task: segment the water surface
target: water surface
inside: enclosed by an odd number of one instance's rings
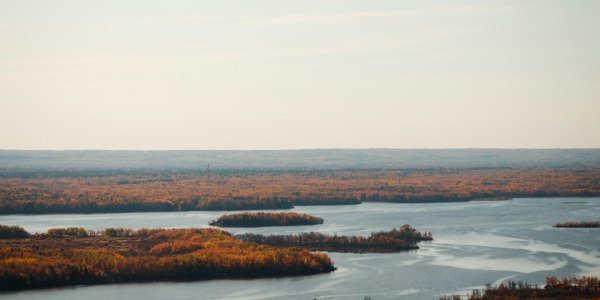
[[[386,254],[357,254],[329,253],[339,270],[331,273],[311,276],[247,280],[213,280],[209,281],[141,283],[70,287],[32,291],[15,292],[2,294],[2,299],[88,299],[92,300],[123,299],[362,299],[366,296],[376,299],[437,299],[441,294],[466,293],[474,288],[481,288],[487,283],[498,283],[507,279],[520,280],[541,284],[546,276],[600,275],[600,229],[559,229],[551,227],[554,223],[576,220],[600,220],[600,198],[531,198],[504,201],[417,204],[364,203],[360,205],[336,206],[302,206],[291,210],[311,214],[326,220],[323,225],[289,227],[231,228],[226,229],[234,234],[249,232],[268,234],[285,234],[312,231],[342,235],[367,235],[374,231],[387,230],[405,224],[411,224],[420,231],[429,230],[433,232],[434,241],[420,243],[421,249],[409,252]],[[108,227],[155,228],[211,227],[207,224],[224,212],[166,212],[152,213],[53,215],[22,215],[0,216],[0,224],[22,226],[30,232],[45,232],[48,228],[75,226],[98,230]]]

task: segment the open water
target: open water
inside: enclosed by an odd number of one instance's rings
[[[511,279],[542,285],[546,276],[600,275],[600,229],[558,229],[551,226],[557,222],[587,220],[600,220],[600,198],[529,198],[504,201],[414,204],[371,203],[342,206],[301,206],[292,210],[324,218],[324,224],[311,226],[226,229],[234,234],[248,232],[267,234],[286,234],[313,231],[342,235],[368,235],[373,231],[388,230],[408,223],[420,231],[429,230],[433,232],[434,241],[420,243],[420,250],[388,254],[362,254],[328,253],[339,269],[331,273],[311,276],[245,280],[218,280],[187,282],[167,282],[80,286],[6,293],[0,294],[0,299],[42,299],[46,300],[83,299],[91,300],[124,299],[362,299],[366,296],[376,299],[438,299],[441,294],[465,294],[475,288],[481,288],[487,283],[495,284]],[[108,227],[151,228],[159,227],[166,228],[209,227],[208,222],[226,212],[165,212],[160,213],[87,214],[75,215],[20,215],[0,216],[0,224],[22,226],[30,232],[45,232],[48,228],[77,226],[96,230]]]

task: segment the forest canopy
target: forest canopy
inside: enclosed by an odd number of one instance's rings
[[[236,172],[213,174],[177,174],[161,173],[150,175],[71,176],[67,177],[0,177],[0,214],[88,213],[215,210],[248,210],[287,209],[300,205],[337,205],[358,204],[362,202],[386,202],[411,203],[462,201],[520,197],[573,197],[600,196],[600,168],[583,168],[579,169],[469,169],[310,171],[278,172],[274,171]]]
[[[408,224],[406,224],[397,229],[393,229],[389,231],[373,232],[369,237],[359,236],[348,236],[328,235],[316,232],[303,233],[295,235],[265,235],[249,233],[235,236],[237,238],[249,242],[274,246],[295,247],[318,251],[343,252],[362,253],[371,252],[373,253],[406,251],[420,249],[416,244],[421,241],[428,241],[433,240],[431,232],[427,231],[423,233],[419,232]]]
[[[135,230],[120,228],[112,228],[97,232],[74,227],[49,229],[48,233],[14,237],[10,239],[0,239],[0,290],[13,290],[86,284],[97,284],[138,281],[177,280],[196,280],[222,278],[249,278],[317,274],[335,270],[333,263],[325,253],[312,253],[306,250],[294,248],[278,248],[237,240],[230,233],[216,229],[145,229]],[[7,230],[3,225],[0,230]]]
[[[221,227],[253,227],[276,226],[288,226],[311,225],[322,224],[324,219],[301,213],[289,212],[268,213],[264,212],[242,212],[244,213],[239,213],[223,215],[212,221],[210,225]]]

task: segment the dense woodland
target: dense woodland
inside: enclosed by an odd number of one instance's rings
[[[581,277],[572,277],[559,279],[555,277],[547,277],[544,288],[538,286],[520,282],[509,281],[496,286],[488,286],[482,290],[475,290],[465,298],[471,300],[512,300],[529,299],[533,300],[540,299],[558,299],[575,300],[579,299],[596,300],[600,299],[600,282],[597,277],[589,276],[583,276]],[[445,296],[440,297],[440,300],[461,300],[460,296],[454,295],[450,297]]]
[[[210,225],[222,227],[254,227],[277,226],[288,226],[311,225],[322,224],[324,219],[301,213],[289,212],[270,213],[262,212],[242,212],[244,213],[239,213],[223,215],[212,221]]]
[[[397,252],[402,251],[415,250],[419,248],[415,243],[422,241],[432,240],[431,232],[420,233],[409,225],[403,225],[399,229],[395,229],[385,232],[378,232],[372,233],[369,237],[357,236],[349,236],[327,235],[320,233],[313,232],[294,235],[264,235],[249,233],[235,236],[236,238],[245,241],[274,246],[291,247],[302,248],[317,251],[344,252],[362,253],[369,252]]]
[[[143,229],[135,231],[130,229],[114,228],[96,232],[78,228],[66,228],[50,229],[47,233],[23,236],[15,236],[15,232],[21,233],[25,230],[9,226],[0,226],[0,290],[12,290],[87,284],[96,284],[139,281],[178,280],[192,280],[222,278],[248,278],[316,274],[335,270],[332,262],[326,254],[310,252],[302,249],[273,247],[237,240],[228,233],[217,229]]]
[[[283,209],[298,205],[358,204],[365,201],[409,203],[432,202],[519,197],[584,196],[600,196],[600,168],[583,168],[579,169],[459,169],[415,170],[296,171],[292,172],[256,171],[225,172],[210,174],[151,174],[135,175],[134,171],[124,172],[130,175],[93,176],[83,176],[57,177],[41,172],[40,176],[12,177],[0,177],[0,214],[13,214],[123,212],[264,209]]]
[[[600,228],[600,221],[573,221],[571,222],[558,223],[553,226],[559,228]]]

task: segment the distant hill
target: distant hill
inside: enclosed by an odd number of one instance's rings
[[[108,151],[92,150],[70,151],[44,151],[0,150],[0,169],[149,169],[204,170],[210,163],[210,168],[215,170],[232,169],[269,169],[273,170],[310,169],[383,169],[410,168],[487,168],[510,167],[600,167],[600,149],[309,149],[307,150],[259,150],[229,151],[225,150],[201,151]]]

